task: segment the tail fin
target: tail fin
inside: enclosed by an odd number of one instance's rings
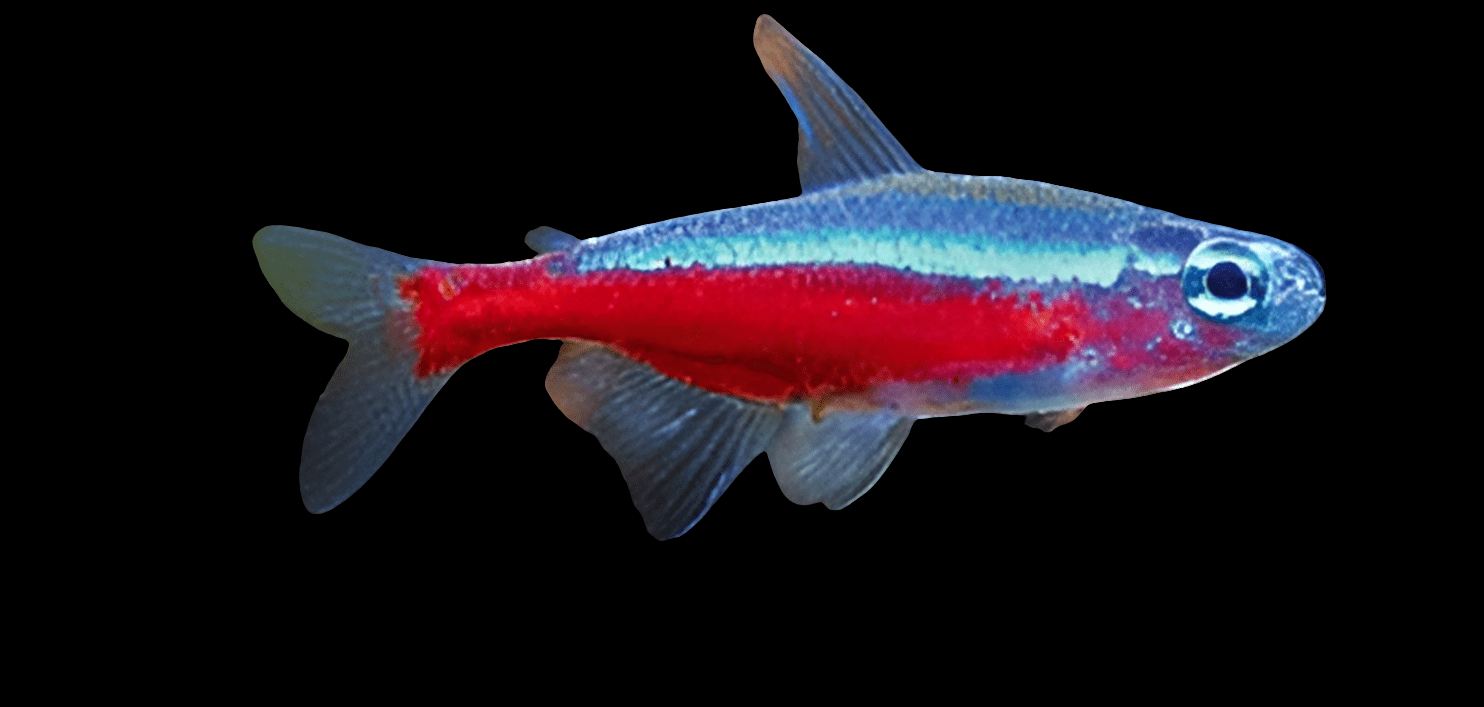
[[[301,496],[308,511],[319,514],[335,507],[360,488],[385,461],[453,372],[419,378],[414,374],[417,328],[407,305],[399,295],[397,278],[437,262],[414,259],[355,243],[327,233],[285,226],[268,226],[255,234],[253,244],[262,272],[285,305],[302,319],[324,332],[350,341],[348,351],[317,403],[306,432],[300,467]]]

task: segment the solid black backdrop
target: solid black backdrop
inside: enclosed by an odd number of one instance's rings
[[[312,559],[354,563],[389,554],[483,564],[520,556],[699,563],[788,557],[823,567],[890,559],[965,568],[1078,565],[1097,575],[1156,565],[1196,582],[1225,581],[1234,566],[1302,573],[1344,540],[1344,482],[1329,457],[1342,440],[1315,415],[1338,385],[1331,314],[1285,347],[1185,390],[1091,406],[1077,421],[1049,435],[997,414],[921,420],[881,482],[845,511],[795,506],[783,497],[760,456],[687,536],[659,544],[647,535],[615,465],[593,438],[562,417],[541,386],[558,344],[539,340],[489,352],[459,369],[380,471],[348,501],[325,515],[309,515],[298,500],[297,463],[306,421],[346,345],[301,321],[282,306],[257,269],[249,239],[263,225],[282,224],[321,230],[398,253],[450,262],[504,262],[529,257],[524,232],[545,224],[585,238],[688,214],[797,196],[796,122],[753,52],[749,33],[761,7],[668,15],[535,13],[512,18],[403,20],[370,15],[327,21],[279,17],[222,62],[199,110],[209,126],[181,186],[205,213],[233,290],[223,297],[242,312],[232,343],[242,420],[219,460],[225,493],[250,501],[245,526]],[[1292,33],[1224,18],[1192,18],[1186,32],[1153,31],[1134,17],[964,16],[932,12],[848,17],[773,9],[774,16],[850,84],[923,167],[943,172],[1013,176],[1077,188],[1293,242],[1324,264],[1339,245],[1321,176],[1333,171],[1345,139],[1329,129],[1352,96],[1344,84],[1320,81],[1328,61]]]

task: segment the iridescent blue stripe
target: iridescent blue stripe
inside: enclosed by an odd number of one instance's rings
[[[867,264],[948,276],[1042,282],[1077,282],[1110,286],[1128,266],[1154,274],[1178,273],[1183,254],[1150,252],[1129,241],[1127,234],[1145,225],[1187,220],[1125,202],[1052,185],[993,177],[969,177],[928,173],[924,175],[896,176],[788,200],[699,214],[634,228],[589,241],[571,252],[577,272],[592,272],[613,269],[650,270],[699,264],[711,268],[811,264]]]

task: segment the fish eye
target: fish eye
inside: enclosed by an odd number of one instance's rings
[[[1187,258],[1183,276],[1183,289],[1188,304],[1206,318],[1223,323],[1230,323],[1260,314],[1267,287],[1267,270],[1262,260],[1251,250],[1237,241],[1225,239],[1217,239],[1201,243]]]
[[[1235,299],[1245,295],[1248,290],[1247,276],[1238,265],[1230,261],[1223,261],[1216,264],[1206,275],[1205,283],[1207,291],[1221,299]]]

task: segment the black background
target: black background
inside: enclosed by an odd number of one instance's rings
[[[820,568],[930,563],[957,572],[999,567],[1003,577],[1078,565],[1095,574],[1152,565],[1195,582],[1226,582],[1253,568],[1266,578],[1296,577],[1358,550],[1357,479],[1334,458],[1338,448],[1365,444],[1364,432],[1344,435],[1331,410],[1350,348],[1333,311],[1283,348],[1185,390],[1091,406],[1077,421],[1048,435],[998,414],[921,420],[881,482],[845,511],[795,506],[782,496],[761,456],[686,536],[659,544],[647,535],[615,465],[593,438],[560,415],[541,386],[559,344],[540,340],[489,352],[460,369],[379,472],[341,507],[315,517],[301,506],[295,477],[305,424],[346,345],[301,321],[282,306],[257,269],[249,239],[262,225],[283,224],[321,230],[406,255],[450,262],[503,262],[531,257],[521,238],[543,224],[586,238],[678,216],[796,196],[796,122],[754,54],[749,35],[758,12],[768,11],[849,83],[922,166],[937,171],[1034,179],[1104,194],[1208,222],[1271,235],[1302,247],[1327,268],[1332,310],[1348,308],[1347,272],[1335,264],[1357,217],[1330,178],[1351,167],[1348,119],[1360,99],[1310,26],[1222,16],[1171,18],[914,12],[842,16],[750,7],[679,14],[531,12],[517,16],[271,18],[211,74],[198,115],[215,126],[183,180],[209,214],[242,320],[230,343],[239,413],[221,457],[224,493],[245,502],[244,526],[299,558],[330,563],[403,559],[530,570],[533,562],[583,564],[599,556],[627,566],[797,562]]]

